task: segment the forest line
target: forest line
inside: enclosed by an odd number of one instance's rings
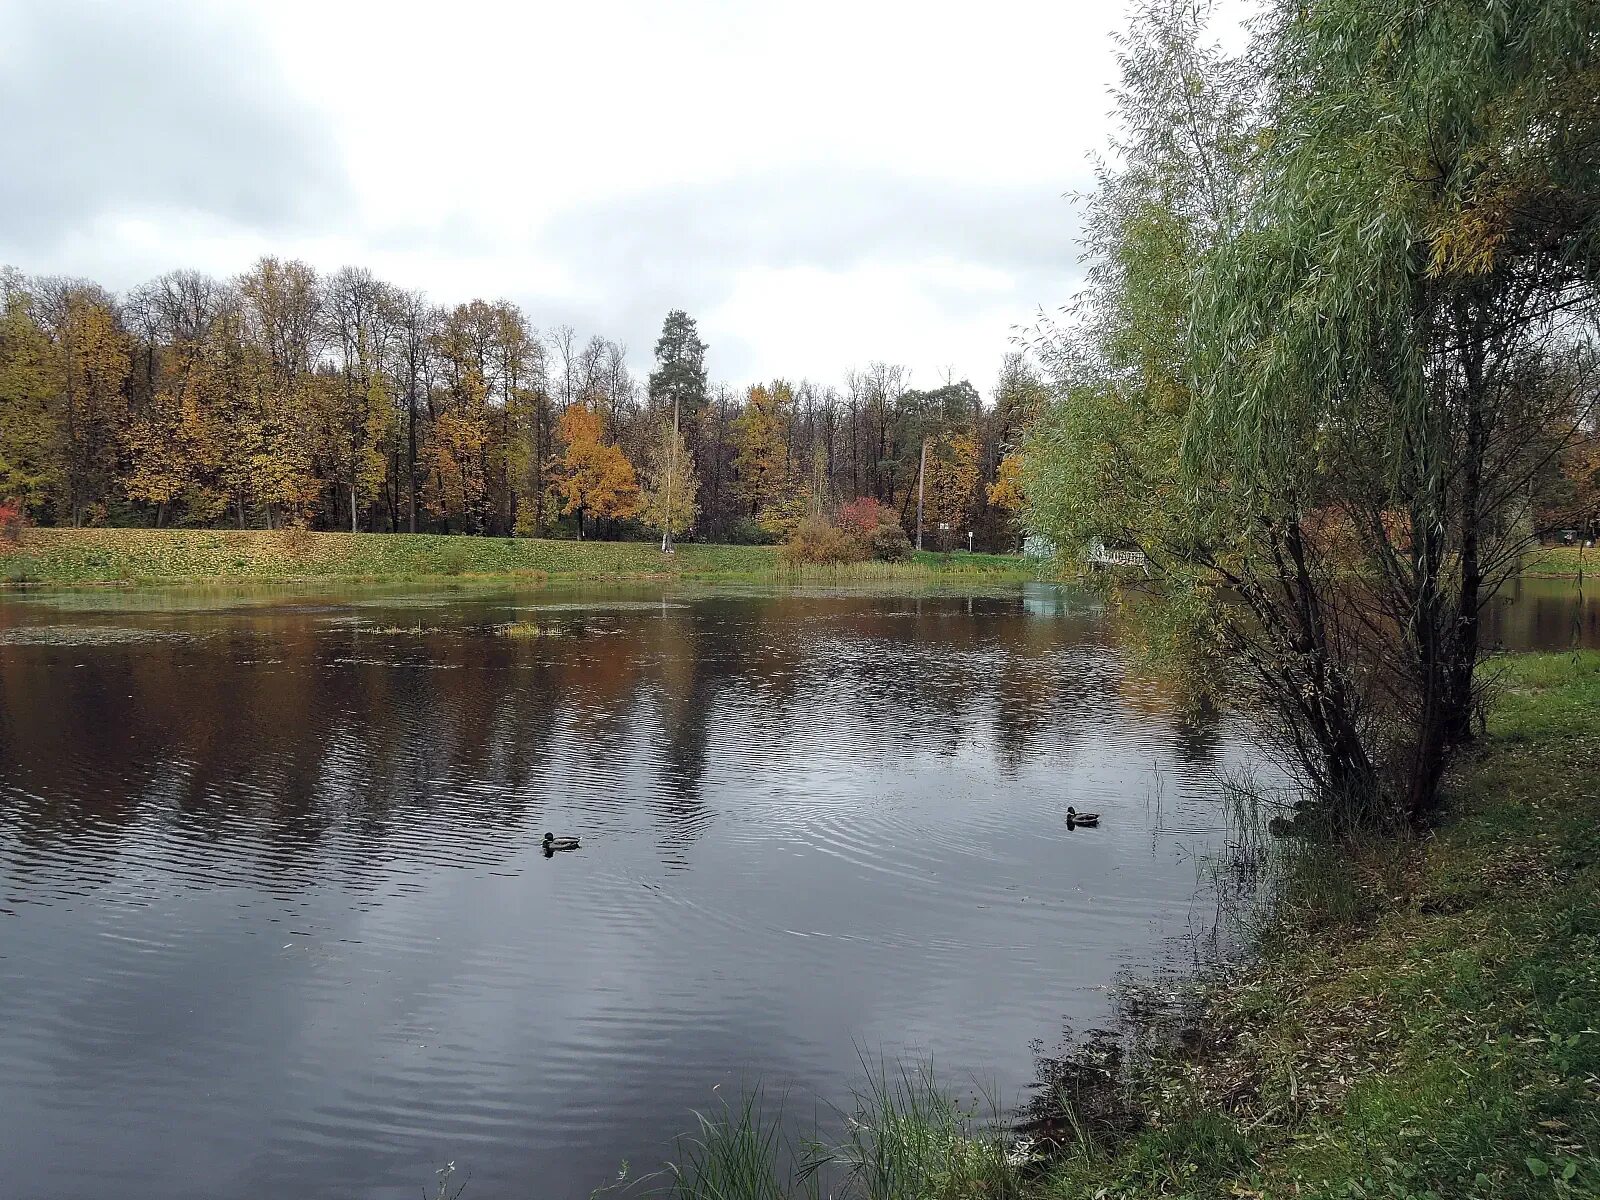
[[[785,541],[806,518],[828,520],[854,500],[870,498],[914,533],[919,475],[929,547],[1015,549],[1021,500],[1018,448],[1048,391],[1020,353],[1006,355],[989,402],[966,379],[913,389],[907,367],[878,362],[848,373],[841,387],[780,379],[739,387],[710,382],[695,320],[679,309],[667,314],[647,377],[635,376],[619,343],[559,325],[541,332],[515,303],[477,299],[445,308],[356,267],[322,275],[304,262],[266,257],[228,282],[196,271],[173,271],[119,296],[90,281],[0,271],[0,499],[24,520],[39,525],[338,529],[541,536],[641,537],[663,528],[703,541]]]

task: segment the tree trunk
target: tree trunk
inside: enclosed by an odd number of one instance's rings
[[[407,450],[407,468],[409,488],[409,532],[413,534],[417,533],[417,409],[414,383],[409,399]]]
[[[1456,605],[1456,625],[1450,643],[1443,735],[1450,745],[1471,741],[1475,670],[1480,641],[1483,576],[1481,556],[1481,524],[1493,515],[1482,512],[1483,468],[1487,450],[1483,365],[1476,338],[1462,365],[1466,383],[1467,425],[1461,506],[1462,538],[1459,588]]]
[[[916,539],[916,549],[920,551],[923,547],[924,500],[926,457],[928,441],[924,438],[921,448],[918,481],[917,502]]]

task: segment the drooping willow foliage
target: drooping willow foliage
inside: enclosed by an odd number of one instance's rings
[[[1035,443],[1035,519],[1065,536],[1116,536],[1142,545],[1183,582],[1228,588],[1245,602],[1221,628],[1281,716],[1289,748],[1340,822],[1398,822],[1426,816],[1451,749],[1472,735],[1481,612],[1527,548],[1535,493],[1565,445],[1593,419],[1600,287],[1600,5],[1571,2],[1483,3],[1479,0],[1320,0],[1272,5],[1257,24],[1249,53],[1236,59],[1200,49],[1205,13],[1188,4],[1155,4],[1141,11],[1132,36],[1165,51],[1126,57],[1122,108],[1133,136],[1090,204],[1090,249],[1102,263],[1088,293],[1095,310],[1056,356],[1065,394]]]

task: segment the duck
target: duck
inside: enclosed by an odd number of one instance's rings
[[[1100,819],[1100,813],[1079,812],[1070,805],[1067,811],[1067,820],[1069,825],[1073,824],[1089,826],[1097,825]]]
[[[542,843],[543,849],[547,852],[576,850],[580,845],[580,838],[556,838],[548,831],[544,836]]]

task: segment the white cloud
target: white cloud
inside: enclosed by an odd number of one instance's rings
[[[448,303],[479,295],[519,300],[538,324],[567,323],[624,340],[642,369],[666,307],[683,306],[700,319],[716,375],[731,381],[782,374],[831,380],[870,358],[905,362],[929,382],[946,366],[985,385],[1005,352],[1010,328],[1066,296],[1076,272],[1072,210],[1061,194],[1088,182],[1087,154],[1105,140],[1122,3],[958,3],[534,3],[137,0],[114,9],[84,0],[22,0],[0,24],[11,83],[0,90],[29,132],[0,134],[11,182],[0,186],[0,202],[33,215],[0,223],[0,258],[31,272],[89,274],[118,289],[177,265],[233,275],[264,251],[299,256],[328,271],[352,261]]]

